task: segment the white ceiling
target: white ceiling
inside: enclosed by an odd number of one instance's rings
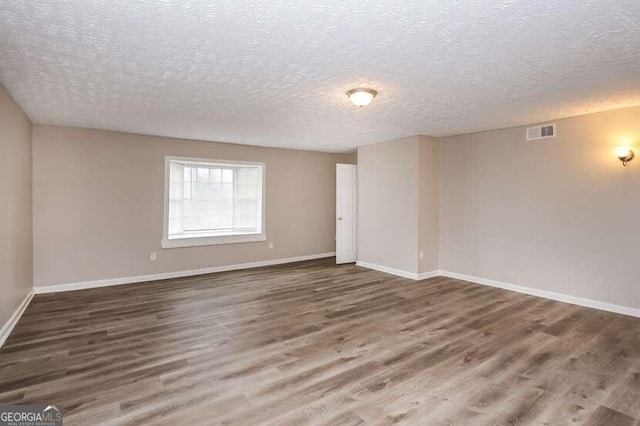
[[[440,136],[525,124],[620,107],[640,104],[640,0],[504,0],[500,1],[384,0],[159,0],[152,1],[0,0],[0,79],[34,122],[115,130],[157,135],[339,152],[361,145],[417,134]],[[356,85],[374,87],[380,94],[370,107],[360,109],[349,104],[345,92]]]

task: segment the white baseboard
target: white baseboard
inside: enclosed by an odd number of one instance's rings
[[[439,270],[433,270],[431,271],[420,273],[417,274],[417,280],[422,280],[437,277],[440,275],[439,272]]]
[[[34,294],[52,293],[142,282],[176,278],[220,272],[269,266],[330,257],[335,256],[335,252],[272,260],[181,271],[129,277],[62,284],[58,285],[36,287],[28,294],[9,320],[0,331],[0,348],[5,341],[29,303]],[[355,265],[415,280],[421,280],[439,276],[452,278],[540,297],[572,304],[636,317],[640,317],[640,309],[568,295],[560,293],[528,287],[442,270],[437,270],[421,273],[414,273],[358,260]]]
[[[362,267],[379,271],[391,274],[410,279],[417,280],[421,280],[430,278],[435,277],[439,275],[439,271],[436,270],[422,273],[417,273],[409,272],[397,269],[362,261],[356,261],[356,265]]]
[[[570,295],[507,283],[443,270],[436,270],[419,274],[357,260],[356,265],[410,279],[419,280],[440,276],[472,282],[478,284],[499,288],[562,302],[596,309],[636,317],[640,317],[640,309],[633,308],[600,301],[593,300]]]
[[[135,283],[193,276],[213,273],[269,266],[325,258],[335,256],[335,252],[325,253],[271,260],[247,263],[227,265],[197,269],[154,274],[110,279],[106,279],[62,284],[55,285],[34,287],[35,294],[39,294],[60,292],[111,286]]]
[[[0,347],[2,347],[6,340],[9,336],[17,323],[28,306],[34,295],[34,290],[30,290],[30,291],[25,297],[9,319],[2,327],[0,330]]]
[[[567,303],[596,309],[621,314],[637,317],[640,317],[640,309],[623,306],[569,295],[560,293],[528,287],[482,278],[441,270],[438,275],[471,282],[478,284],[494,287],[549,299]]]

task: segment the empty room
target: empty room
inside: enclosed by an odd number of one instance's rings
[[[640,426],[640,162],[640,2],[636,0],[268,0],[0,0],[0,426],[89,425],[536,425]]]

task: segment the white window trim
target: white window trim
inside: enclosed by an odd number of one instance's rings
[[[266,163],[260,162],[237,161],[202,158],[171,156],[165,156],[164,173],[164,202],[163,237],[161,241],[161,245],[163,249],[230,244],[267,241],[266,228]],[[258,166],[262,166],[262,232],[258,233],[242,234],[219,236],[194,237],[169,239],[168,234],[169,212],[170,167],[171,161],[181,161],[197,165],[199,163],[203,165],[220,164],[249,165]]]

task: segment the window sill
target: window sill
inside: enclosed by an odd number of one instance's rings
[[[205,246],[216,245],[231,244],[255,242],[266,241],[266,233],[260,233],[258,234],[246,234],[236,235],[216,236],[168,239],[164,238],[162,239],[161,244],[162,248],[165,249],[187,247]]]

